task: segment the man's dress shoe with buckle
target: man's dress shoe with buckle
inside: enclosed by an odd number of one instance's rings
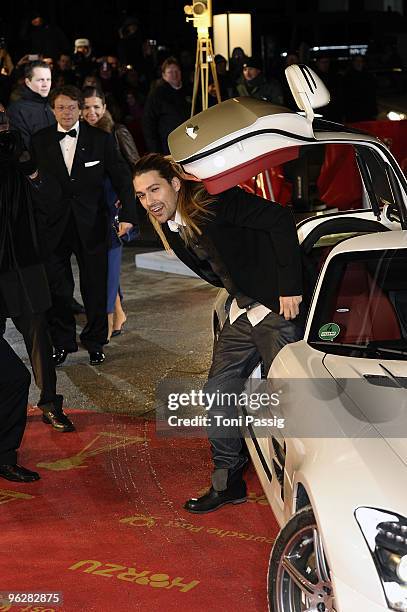
[[[95,352],[89,352],[89,361],[91,365],[98,365],[102,364],[105,360],[105,354],[101,351],[97,351]]]
[[[247,492],[245,480],[238,480],[232,484],[226,489],[222,491],[218,491],[211,487],[208,493],[197,499],[193,498],[189,500],[185,503],[184,508],[188,512],[200,514],[212,512],[227,504],[237,504],[245,502],[247,498]]]
[[[13,465],[9,464],[0,464],[0,477],[4,478],[10,481],[21,482],[32,482],[40,479],[40,475],[36,472],[27,469],[23,467],[16,464]]]
[[[42,419],[44,423],[49,424],[56,430],[62,432],[71,432],[75,431],[75,427],[68,417],[65,414],[61,409],[51,408],[49,409],[44,409]]]

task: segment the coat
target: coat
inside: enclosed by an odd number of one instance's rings
[[[143,130],[148,151],[166,154],[170,153],[167,142],[168,136],[174,129],[189,118],[190,114],[190,101],[184,86],[179,89],[175,89],[168,83],[162,80],[150,93],[146,101],[143,117]]]
[[[246,81],[242,75],[236,86],[237,92],[239,96],[249,96],[258,99],[265,100],[274,104],[281,105],[283,104],[283,91],[281,85],[276,79],[266,80],[263,74],[259,74],[258,76],[250,81]]]
[[[49,290],[44,267],[43,268],[36,227],[32,196],[32,187],[29,181],[22,172],[18,159],[21,152],[19,139],[17,134],[2,132],[0,136],[0,317],[13,317],[28,313],[41,313],[46,311],[51,305]]]
[[[135,143],[133,137],[127,128],[122,124],[115,124],[113,129],[113,133],[118,146],[121,153],[126,162],[127,162],[131,172],[133,172],[134,167],[140,157]]]
[[[56,122],[54,114],[48,103],[47,99],[32,91],[28,87],[24,86],[22,97],[18,100],[10,104],[7,113],[11,127],[19,131],[22,137],[26,148],[29,148],[32,135],[42,129],[55,124]]]
[[[295,222],[290,210],[260,197],[248,193],[239,188],[233,188],[219,195],[214,203],[210,206],[213,216],[209,215],[204,225],[200,226],[204,236],[211,240],[237,289],[246,296],[279,313],[279,296],[294,296],[302,294],[302,270],[300,252]],[[199,261],[187,248],[179,234],[171,231],[166,223],[162,228],[166,238],[177,256],[190,268],[205,280],[216,286],[222,286],[221,280],[215,277],[207,261]]]
[[[40,220],[40,229],[42,237],[51,251],[55,250],[63,238],[72,216],[81,242],[85,249],[91,251],[107,244],[109,232],[108,211],[104,196],[105,177],[109,176],[122,205],[119,215],[121,221],[137,224],[137,215],[132,178],[126,163],[118,151],[112,135],[82,122],[80,126],[76,150],[70,176],[66,168],[55,126],[41,130],[32,139],[33,153],[37,160],[40,173],[45,177],[52,176],[56,183],[52,204],[47,200],[37,204],[37,213]]]

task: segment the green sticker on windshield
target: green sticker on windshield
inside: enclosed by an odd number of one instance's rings
[[[340,328],[338,324],[334,323],[327,323],[320,328],[318,333],[321,340],[325,340],[332,341],[338,336],[340,332]]]

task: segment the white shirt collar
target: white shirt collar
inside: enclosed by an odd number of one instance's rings
[[[69,129],[75,129],[78,137],[79,131],[79,120]],[[63,132],[65,133],[71,130],[66,130],[60,126],[59,122],[57,125],[57,131],[59,132]]]
[[[167,222],[169,229],[173,232],[178,232],[179,226],[186,226],[186,222],[182,219],[181,215],[177,209],[176,211],[174,220],[168,220]]]

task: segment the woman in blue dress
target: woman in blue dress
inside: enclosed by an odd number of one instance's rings
[[[120,273],[123,241],[131,240],[136,237],[133,230],[127,235],[121,238],[117,236],[119,202],[110,180],[106,177],[105,186],[105,198],[109,209],[110,217],[111,239],[108,254],[108,275],[107,308],[109,327],[108,339],[113,336],[119,336],[126,320],[126,315],[122,307],[122,295],[120,289]],[[114,137],[119,150],[127,162],[132,173],[134,165],[140,157],[132,136],[124,125],[114,123],[110,114],[106,109],[105,95],[95,87],[88,87],[83,90],[84,102],[82,113],[83,119],[92,126],[111,133]]]

